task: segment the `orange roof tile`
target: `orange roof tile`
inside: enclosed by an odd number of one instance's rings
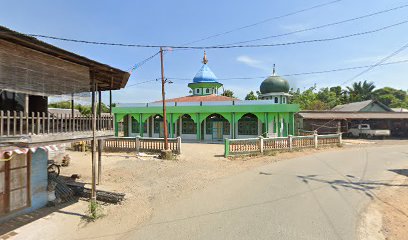
[[[171,99],[167,99],[166,102],[203,102],[222,101],[235,101],[240,99],[219,95],[215,95],[213,94],[211,95],[199,96],[193,95],[176,98]],[[157,102],[155,103],[162,102],[161,99],[160,101],[155,101]]]

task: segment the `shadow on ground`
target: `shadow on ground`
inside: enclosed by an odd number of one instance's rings
[[[330,185],[333,189],[337,191],[341,188],[351,189],[363,192],[366,195],[372,199],[374,198],[374,194],[373,194],[372,190],[382,187],[408,187],[408,184],[394,184],[387,180],[372,181],[368,180],[359,180],[355,176],[351,175],[346,175],[344,179],[340,179],[328,180],[321,178],[317,175],[298,175],[297,177],[302,181],[307,184],[310,182],[317,182],[324,183]],[[408,171],[404,173],[408,174]]]
[[[389,171],[402,175],[408,177],[408,169],[389,169]]]
[[[74,199],[76,200],[54,206],[44,207],[29,213],[10,218],[10,219],[0,222],[0,238],[1,240],[4,234],[9,233],[9,238],[17,234],[13,232],[14,230],[37,220],[45,217],[55,212],[58,212],[64,214],[75,215],[79,215],[82,217],[87,217],[80,214],[71,212],[63,211],[61,209],[66,207],[77,202],[79,199]]]

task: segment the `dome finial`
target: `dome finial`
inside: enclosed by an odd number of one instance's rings
[[[205,64],[209,63],[208,62],[207,55],[206,56],[206,52],[204,49],[204,55],[202,63]]]
[[[275,76],[276,72],[275,68],[275,64],[273,64],[273,71],[272,76]]]

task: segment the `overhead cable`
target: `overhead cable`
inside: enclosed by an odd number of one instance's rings
[[[241,44],[245,43],[259,41],[274,38],[286,36],[294,34],[299,33],[315,30],[333,26],[351,22],[378,15],[398,10],[408,7],[408,3],[400,6],[380,11],[365,15],[348,19],[336,22],[325,24],[319,26],[308,28],[303,29],[276,35],[271,35],[264,37],[253,39],[225,44],[221,44],[216,46],[223,46]]]
[[[293,45],[310,43],[325,42],[332,41],[354,37],[375,33],[395,27],[408,23],[408,20],[400,22],[372,30],[339,36],[329,38],[317,39],[298,41],[278,43],[266,44],[261,44],[239,45],[217,46],[182,46],[160,45],[131,44],[115,43],[101,42],[71,39],[49,36],[33,34],[29,34],[30,36],[65,41],[81,43],[101,45],[119,46],[126,47],[151,48],[158,48],[162,47],[172,49],[219,49],[242,48],[250,48],[273,47],[286,46]]]
[[[375,64],[371,66],[367,69],[363,71],[351,78],[345,81],[340,85],[342,85],[346,84],[348,82],[353,81],[366,73],[383,64],[384,62],[398,54],[408,48],[408,42],[401,47],[395,51],[393,52],[389,55],[383,58]]]
[[[277,16],[268,18],[251,24],[246,25],[226,31],[215,34],[196,40],[183,44],[184,45],[190,45],[199,42],[218,37],[224,35],[230,34],[230,33],[249,28],[275,20],[276,20],[291,16],[301,13],[305,12],[330,5],[343,1],[344,0],[334,0],[336,1],[332,1],[320,4],[310,7],[296,11]]]

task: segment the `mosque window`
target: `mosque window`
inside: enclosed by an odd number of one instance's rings
[[[132,133],[139,133],[139,124],[137,120],[133,117],[132,118],[131,124]]]
[[[140,127],[140,125],[138,121],[133,117],[132,118],[132,123],[131,127],[132,129],[132,133],[140,133],[139,129]],[[145,121],[143,125],[143,132],[146,133],[147,133],[147,121]]]
[[[186,115],[182,117],[182,134],[196,134],[196,125],[192,119],[187,115]]]
[[[198,94],[200,93],[200,89],[198,87],[196,90],[197,95]]]
[[[258,120],[256,116],[252,114],[245,114],[238,122],[238,134],[241,135],[258,135]]]
[[[279,103],[279,101],[278,97],[275,97],[274,99],[274,103]]]
[[[283,97],[282,99],[282,103],[284,103],[285,105],[286,101],[286,97]]]
[[[160,115],[156,115],[154,118],[154,133],[160,133],[160,125],[162,124],[163,120],[163,119]]]
[[[208,94],[210,93],[210,89],[208,87],[206,90],[207,95]]]

